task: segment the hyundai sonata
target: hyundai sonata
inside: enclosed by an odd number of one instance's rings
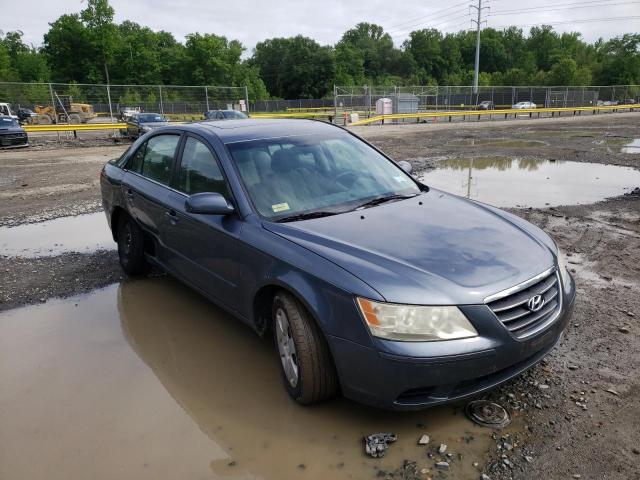
[[[415,409],[476,395],[513,377],[540,361],[556,345],[569,319],[575,296],[575,285],[553,240],[543,231],[513,214],[432,188],[413,178],[408,162],[397,163],[353,133],[327,123],[303,120],[233,120],[159,128],[139,138],[121,158],[105,165],[101,177],[103,205],[117,245],[122,268],[129,274],[144,274],[153,263],[229,311],[261,335],[272,332],[285,388],[300,404],[312,404],[340,393],[354,400],[383,408]]]

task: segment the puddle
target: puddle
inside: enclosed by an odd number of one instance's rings
[[[618,196],[640,185],[640,172],[629,167],[565,161],[556,161],[533,159],[515,159],[507,157],[479,157],[462,159],[449,159],[439,163],[439,168],[425,173],[420,179],[426,184],[452,193],[481,201],[499,207],[539,207],[578,204],[589,204],[611,197]]]
[[[473,138],[469,139],[459,139],[453,140],[447,143],[449,145],[476,146],[488,146],[505,147],[518,148],[537,147],[546,146],[547,142],[536,140],[518,140],[503,138],[497,138],[493,139],[489,138],[485,139],[476,139]]]
[[[123,478],[232,478],[278,480],[288,478],[322,479],[376,478],[378,469],[397,469],[406,458],[418,461],[418,469],[429,468],[428,476],[436,477],[434,462],[416,442],[425,433],[430,436],[432,449],[444,442],[453,456],[450,473],[457,478],[478,478],[480,473],[471,463],[483,461],[492,430],[473,425],[463,414],[463,405],[442,407],[420,412],[383,412],[340,399],[310,408],[301,407],[290,400],[282,386],[273,345],[196,294],[167,277],[123,283],[71,299],[53,301],[0,314],[0,478],[59,479],[80,478],[104,479]],[[364,454],[362,435],[390,431],[399,435],[384,459],[368,459]]]
[[[634,154],[640,154],[640,138],[636,139],[635,139],[621,148],[621,153]]]
[[[109,229],[104,212],[97,213],[66,217],[37,223],[20,225],[13,227],[0,227],[0,254],[8,256],[19,256],[31,258],[57,255],[72,252],[86,253],[102,249],[112,250],[116,248]]]

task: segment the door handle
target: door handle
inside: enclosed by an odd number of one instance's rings
[[[178,221],[178,217],[175,211],[174,210],[170,210],[170,211],[165,212],[165,215],[169,220],[172,225],[175,225]]]

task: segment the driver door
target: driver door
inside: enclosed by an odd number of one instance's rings
[[[238,240],[242,223],[237,214],[223,215],[198,214],[187,212],[185,205],[188,196],[196,193],[215,192],[222,194],[232,204],[233,199],[215,153],[203,139],[190,135],[185,140],[177,164],[174,176],[173,189],[168,193],[162,236],[166,242],[168,266],[179,276],[217,301],[234,310],[238,310],[239,304],[238,284],[240,273],[238,254]]]

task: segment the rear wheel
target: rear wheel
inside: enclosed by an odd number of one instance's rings
[[[72,124],[79,124],[81,123],[81,119],[80,115],[76,114],[70,114],[69,117],[69,123]]]
[[[122,268],[128,275],[142,275],[148,272],[149,267],[144,254],[144,239],[142,230],[136,222],[127,215],[122,214],[119,219],[117,229],[117,239],[119,259]]]
[[[327,343],[315,322],[305,308],[292,296],[285,292],[280,292],[274,298],[272,312],[274,335],[279,355],[284,384],[289,394],[299,403],[305,405],[314,404],[332,397],[337,392],[338,386],[337,376]]]

